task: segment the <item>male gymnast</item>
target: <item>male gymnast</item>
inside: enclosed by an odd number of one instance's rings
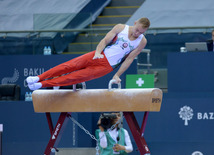
[[[143,17],[134,22],[133,26],[122,24],[118,24],[113,27],[99,43],[96,48],[96,50],[83,55],[68,61],[48,70],[40,75],[36,76],[29,76],[26,80],[28,84],[29,89],[34,90],[45,87],[62,86],[71,85],[87,81],[101,77],[109,73],[114,69],[121,65],[119,69],[113,77],[117,83],[121,82],[120,76],[126,71],[131,64],[135,58],[142,50],[147,44],[147,40],[143,33],[150,27],[150,22],[148,18]]]

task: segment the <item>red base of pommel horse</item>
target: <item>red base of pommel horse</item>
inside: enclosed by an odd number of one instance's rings
[[[137,145],[139,152],[143,155],[149,155],[150,151],[144,138],[144,132],[149,111],[160,111],[161,104],[162,100],[162,91],[157,88],[151,88],[147,89],[110,89],[112,90],[104,89],[83,89],[75,91],[71,90],[38,90],[34,91],[32,95],[34,108],[35,112],[46,113],[46,115],[48,122],[51,135],[49,142],[44,153],[46,155],[48,155],[57,150],[56,148],[59,141],[61,137],[62,131],[68,119],[71,115],[71,112],[107,112],[122,111],[131,131]],[[135,117],[134,112],[141,112],[145,111],[142,125],[140,128]],[[53,125],[50,113],[52,112],[60,112],[61,114],[54,128]]]

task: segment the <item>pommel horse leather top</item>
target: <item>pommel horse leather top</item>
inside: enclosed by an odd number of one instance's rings
[[[110,89],[112,90],[104,89],[81,89],[76,91],[70,90],[62,90],[64,89],[56,90],[38,90],[34,91],[32,95],[34,108],[35,112],[98,112],[121,111],[160,111],[161,104],[162,100],[162,91],[157,88],[150,88],[146,89]]]

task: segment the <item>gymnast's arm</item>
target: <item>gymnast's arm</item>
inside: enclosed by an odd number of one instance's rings
[[[143,48],[146,46],[147,42],[146,38],[144,36],[137,48],[132,51],[125,60],[122,64],[121,66],[117,72],[113,77],[113,80],[114,78],[117,82],[118,83],[122,82],[121,81],[120,76],[126,71],[133,61],[137,55],[139,55]]]
[[[108,44],[112,41],[114,37],[124,29],[125,25],[121,24],[118,24],[114,26],[111,31],[109,31],[106,35],[99,43],[96,48],[96,51],[94,56],[93,59],[102,58],[105,56],[101,54],[101,53]]]

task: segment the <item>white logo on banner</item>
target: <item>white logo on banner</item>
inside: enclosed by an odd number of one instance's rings
[[[201,113],[203,112],[198,112],[197,115],[197,119],[200,120],[214,120],[214,112],[207,112]]]
[[[196,151],[191,154],[193,155],[202,155],[204,154],[198,151]]]
[[[187,106],[184,106],[181,108],[180,109],[179,113],[178,113],[180,117],[181,118],[185,121],[184,124],[186,126],[188,125],[188,121],[192,119],[193,119],[193,114],[194,116],[193,111],[193,109],[186,105]],[[214,120],[214,112],[194,112],[195,113],[195,117],[196,119],[201,121],[202,120]]]
[[[193,115],[193,109],[188,106],[183,106],[185,107],[180,108],[180,110],[178,114],[179,114],[180,118],[184,120],[184,125],[187,126],[188,125],[188,121],[192,119]]]
[[[144,84],[144,80],[141,79],[143,78],[138,78],[138,81],[137,79],[136,83],[139,87],[143,86],[141,85]]]
[[[19,72],[15,67],[14,72],[12,77],[5,77],[1,80],[1,84],[5,84],[14,83],[19,79]]]

